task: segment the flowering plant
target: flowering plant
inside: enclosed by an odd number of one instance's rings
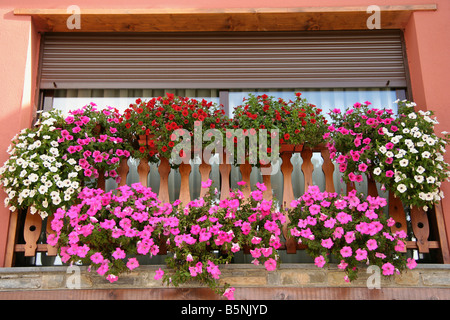
[[[407,267],[413,269],[416,264],[415,260],[405,257],[402,253],[406,247],[405,241],[406,235],[404,231],[391,232],[389,228],[396,223],[392,218],[386,218],[382,209],[388,204],[384,198],[367,196],[367,198],[353,190],[346,196],[337,195],[336,193],[320,192],[319,188],[312,185],[300,199],[294,200],[289,211],[290,222],[288,228],[291,235],[300,242],[309,246],[306,250],[314,259],[315,265],[321,268],[328,264],[332,255],[339,261],[338,268],[346,272],[345,281],[351,281],[357,279],[358,266],[362,264],[375,265],[381,268],[383,275],[388,276],[401,271]]]
[[[337,109],[330,113],[334,123],[329,128],[329,132],[324,135],[327,140],[331,158],[339,164],[339,171],[343,173],[343,179],[348,182],[362,182],[364,173],[373,179],[401,199],[404,205],[421,207],[426,211],[444,196],[439,190],[441,183],[450,176],[449,166],[444,160],[445,146],[450,141],[448,133],[444,132],[442,137],[438,137],[434,132],[434,125],[438,122],[432,118],[434,112],[414,111],[415,103],[404,100],[399,102],[398,116],[394,116],[393,110],[387,109],[377,109],[369,107],[369,102],[363,105],[358,103],[344,113]]]
[[[121,159],[130,157],[130,150],[131,148],[126,140],[119,136],[118,126],[122,122],[122,118],[117,109],[109,108],[102,110],[97,110],[94,103],[92,103],[82,108],[75,110],[69,112],[69,116],[65,117],[63,121],[59,122],[61,138],[58,141],[65,153],[75,159],[78,165],[82,168],[85,182],[89,183],[91,179],[96,179],[102,174],[106,177],[114,178],[118,183],[120,178],[117,172]]]
[[[251,93],[248,98],[244,98],[244,104],[235,107],[232,125],[233,129],[243,129],[245,135],[256,135],[260,129],[267,129],[267,141],[277,138],[280,145],[286,144],[295,145],[302,145],[306,143],[312,146],[314,146],[323,142],[322,136],[326,131],[326,125],[327,121],[321,114],[322,110],[311,104],[301,97],[301,93],[296,93],[296,100],[287,102],[280,98],[276,99],[265,94],[256,96]],[[270,147],[267,150],[268,154],[272,151]]]
[[[52,245],[58,244],[61,258],[64,263],[84,263],[94,268],[98,274],[104,276],[111,282],[117,281],[119,274],[140,266],[136,256],[149,254],[153,256],[159,252],[161,235],[169,233],[172,225],[176,225],[176,218],[170,217],[171,209],[170,205],[161,205],[157,199],[157,195],[147,188],[139,184],[134,184],[130,187],[126,186],[119,187],[116,194],[97,189],[84,188],[78,195],[78,204],[71,206],[68,210],[58,209],[54,215],[51,226],[56,233],[48,235],[47,242]]]
[[[272,202],[261,199],[264,185],[259,185],[249,199],[245,199],[241,191],[232,192],[230,198],[216,202],[210,186],[213,181],[209,180],[202,185],[210,190],[206,197],[194,200],[182,208],[179,201],[172,203],[160,203],[155,193],[138,183],[131,186],[124,186],[107,193],[100,189],[84,188],[79,194],[76,204],[65,210],[61,208],[57,210],[51,223],[51,227],[56,233],[48,236],[47,241],[50,245],[59,245],[61,260],[66,263],[82,263],[90,265],[101,275],[106,277],[110,282],[117,281],[119,274],[140,266],[137,257],[148,254],[152,256],[158,254],[161,244],[165,244],[172,254],[166,258],[167,266],[173,270],[167,273],[160,269],[155,273],[155,279],[162,279],[165,283],[177,286],[183,283],[195,280],[207,285],[216,292],[232,300],[234,289],[227,284],[221,287],[218,281],[221,273],[218,265],[231,261],[233,254],[248,246],[253,247],[250,251],[254,259],[253,264],[263,263],[267,270],[275,270],[279,262],[277,250],[280,245],[281,224],[284,223],[284,215],[274,209]]]
[[[29,208],[32,214],[38,212],[43,219],[54,212],[59,207],[69,206],[80,189],[82,178],[81,168],[77,164],[77,159],[66,153],[60,145],[61,132],[57,127],[57,123],[63,121],[59,110],[43,113],[35,127],[24,129],[12,139],[12,143],[7,151],[10,157],[0,169],[1,182],[7,194],[5,201],[5,206],[9,206],[10,210]]]
[[[185,97],[177,97],[173,94],[167,93],[165,97],[161,97],[153,98],[148,101],[136,100],[136,104],[131,104],[124,114],[125,120],[125,127],[138,136],[144,136],[147,140],[146,145],[141,144],[139,147],[137,157],[149,157],[150,160],[157,161],[156,155],[170,159],[171,157],[173,148],[178,137],[174,134],[177,129],[185,129],[181,132],[183,137],[193,147],[194,139],[193,141],[194,130],[200,130],[202,126],[207,129],[220,127],[226,125],[226,119],[224,110],[218,106],[205,100],[200,101]],[[200,141],[199,147],[202,147],[202,141]]]
[[[220,288],[218,281],[221,273],[218,265],[230,262],[234,254],[248,246],[253,247],[250,251],[254,264],[263,263],[267,270],[275,270],[279,261],[276,249],[281,245],[279,237],[281,225],[284,221],[284,216],[274,209],[272,201],[262,200],[262,191],[266,186],[258,184],[258,189],[252,192],[250,198],[246,199],[240,190],[232,191],[229,198],[216,202],[211,187],[211,180],[207,180],[202,186],[211,190],[205,197],[190,202],[187,206],[176,212],[179,223],[177,228],[172,230],[168,241],[170,250],[175,255],[166,260],[168,266],[175,270],[175,274],[164,274],[164,282],[170,283],[174,285],[188,281],[193,280],[206,284],[218,293],[232,300],[234,289],[227,284]]]
[[[398,117],[392,126],[384,128],[383,134],[384,140],[379,139],[376,146],[380,162],[373,170],[376,180],[385,185],[406,205],[421,207],[426,211],[444,197],[440,187],[442,182],[450,177],[449,164],[444,161],[445,146],[449,141],[449,133],[443,132],[443,137],[438,137],[434,132],[434,126],[437,122],[432,111],[414,111],[415,103],[407,101],[398,101]]]
[[[393,115],[393,111],[389,109],[379,109],[370,107],[371,102],[365,102],[365,104],[356,103],[352,108],[348,108],[344,113],[339,109],[335,109],[330,112],[332,123],[328,128],[328,132],[324,134],[330,154],[330,158],[339,164],[339,170],[343,175],[344,182],[361,182],[363,179],[363,174],[371,174],[375,166],[379,164],[380,160],[376,149],[377,141],[386,139],[383,137],[385,127],[395,126]]]

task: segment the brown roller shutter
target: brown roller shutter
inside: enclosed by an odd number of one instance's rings
[[[373,30],[357,32],[245,32],[215,33],[169,33],[135,34],[114,33],[102,34],[45,34],[43,41],[43,52],[41,70],[41,89],[68,88],[218,88],[226,89],[239,88],[305,88],[318,87],[322,88],[337,87],[407,87],[401,31],[377,31]]]

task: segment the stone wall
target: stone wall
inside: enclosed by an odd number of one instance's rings
[[[420,265],[416,268],[390,278],[377,278],[375,273],[369,269],[360,270],[359,278],[351,283],[344,282],[344,273],[335,266],[331,266],[327,269],[320,269],[311,264],[284,264],[276,271],[268,272],[262,267],[244,264],[221,266],[221,281],[228,283],[236,288],[235,299],[400,299],[450,299],[450,265]],[[60,299],[120,298],[170,299],[190,298],[195,299],[215,299],[214,293],[194,282],[176,288],[164,286],[161,281],[154,279],[155,271],[166,266],[148,266],[140,267],[119,277],[118,281],[112,284],[95,272],[89,272],[86,267],[44,267],[0,268],[0,298],[7,299],[39,298],[46,297]]]

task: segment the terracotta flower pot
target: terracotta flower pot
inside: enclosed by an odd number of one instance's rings
[[[289,152],[295,153],[297,152],[301,152],[303,149],[303,144],[297,145],[293,144],[281,143],[279,149],[280,153]]]

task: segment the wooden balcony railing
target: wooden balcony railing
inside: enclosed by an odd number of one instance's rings
[[[407,249],[416,250],[420,254],[428,254],[432,262],[450,264],[450,256],[441,205],[437,205],[431,212],[426,213],[419,210],[412,210],[410,214],[405,212],[401,202],[390,194],[389,199],[389,215],[393,217],[396,222],[392,231],[403,230],[411,236],[407,244]],[[49,228],[50,223],[42,220],[38,214],[11,212],[6,257],[6,267],[14,266],[14,258],[17,253],[23,253],[25,257],[33,257],[38,252],[44,253],[48,256],[57,256],[57,248],[47,245],[42,239],[53,230]],[[333,177],[335,167],[330,159],[328,149],[324,147],[318,147],[313,149],[305,148],[300,152],[303,162],[300,169],[303,173],[305,190],[313,183],[313,174],[314,166],[311,160],[314,153],[320,153],[323,159],[322,169],[325,179],[325,190],[329,192],[336,192]],[[294,198],[292,172],[294,168],[291,159],[292,153],[285,153],[279,154],[282,161],[281,170],[283,177],[283,197],[281,205],[286,207]],[[160,180],[159,197],[161,201],[169,202],[169,175],[172,170],[167,159],[161,159],[158,169]],[[188,203],[191,199],[191,192],[189,182],[189,177],[191,170],[191,164],[182,164],[179,168],[181,179],[180,193],[179,197],[182,203]],[[230,190],[230,180],[231,164],[225,163],[218,165],[221,179],[220,186],[220,195],[221,199],[228,197]],[[150,164],[143,158],[138,166],[139,181],[146,187],[150,170]],[[299,250],[305,249],[305,245],[297,244],[293,239],[289,239],[281,245],[280,250],[286,250],[286,254],[294,254]],[[240,169],[242,180],[247,182],[244,194],[250,195],[250,174],[252,169],[250,164],[241,164]],[[208,180],[212,166],[204,161],[198,166],[202,181]],[[125,184],[129,169],[127,161],[122,161],[118,172],[121,177],[121,185]],[[267,192],[263,195],[267,199],[272,198],[271,176],[263,176],[263,181],[267,187]],[[375,183],[368,180],[368,194],[377,195],[377,188]],[[101,179],[97,182],[99,188],[105,188],[105,181]],[[283,231],[286,239],[287,231],[286,225]],[[347,185],[347,191],[354,187]],[[202,189],[200,196],[207,191]]]

